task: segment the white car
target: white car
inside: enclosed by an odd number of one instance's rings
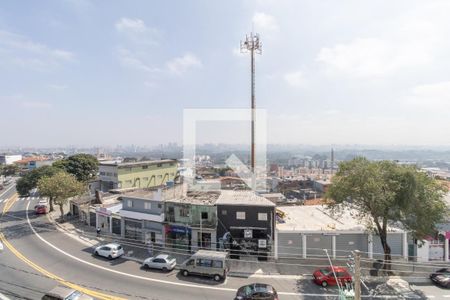
[[[176,265],[176,258],[166,254],[160,254],[155,257],[151,257],[146,259],[143,263],[143,267],[150,268],[159,269],[165,271],[170,271],[174,269]]]
[[[120,244],[116,243],[110,243],[105,245],[99,246],[95,248],[94,254],[98,256],[102,256],[110,259],[117,258],[123,255],[124,253],[123,247]]]

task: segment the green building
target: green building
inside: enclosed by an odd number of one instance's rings
[[[174,181],[177,171],[177,160],[158,160],[156,161],[145,161],[125,163],[109,162],[104,162],[99,164],[99,176],[100,190],[105,192],[113,189],[136,188],[146,188],[158,186],[166,184],[169,181]]]

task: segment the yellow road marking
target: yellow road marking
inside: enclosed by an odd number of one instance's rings
[[[2,215],[6,213],[10,209],[17,199],[18,198],[18,194],[16,192],[12,197],[5,201],[4,207],[3,208]]]
[[[121,298],[91,290],[75,284],[68,281],[46,270],[33,262],[24,256],[24,255],[14,248],[5,237],[3,233],[0,232],[0,241],[18,258],[24,262],[37,271],[41,273],[47,277],[57,281],[59,283],[66,286],[79,291],[85,294],[89,295],[98,299],[111,300],[123,300],[127,298]],[[8,212],[17,199],[17,194],[16,194],[8,200],[5,204],[2,215]]]

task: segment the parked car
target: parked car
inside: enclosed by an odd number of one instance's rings
[[[62,286],[58,286],[53,289],[45,294],[41,299],[44,300],[93,300],[95,299],[91,297],[73,289],[66,287]]]
[[[278,295],[275,289],[271,285],[259,283],[255,283],[246,285],[239,288],[234,299],[235,300],[278,300]]]
[[[336,277],[340,284],[343,284],[352,282],[352,277],[349,273],[346,268],[337,266],[332,267],[334,268],[330,267],[320,268],[313,273],[313,279],[315,283],[321,285],[325,287],[329,285],[337,285]],[[334,274],[333,272],[334,269]]]
[[[117,258],[123,255],[124,253],[123,247],[120,244],[116,243],[110,243],[108,244],[96,247],[94,251],[94,254],[98,256],[102,256],[111,259]]]
[[[430,279],[436,284],[442,287],[449,288],[450,288],[450,268],[443,268],[441,269],[440,269],[430,275]]]
[[[34,209],[35,209],[35,213],[38,214],[46,214],[48,212],[47,207],[48,206],[42,205],[36,205]]]
[[[229,269],[226,263],[227,256],[227,252],[212,251],[206,250],[199,250],[188,259],[180,265],[181,274],[184,276],[188,276],[191,274],[193,274],[212,277],[215,281],[219,281],[226,278]]]
[[[160,254],[155,257],[151,257],[144,260],[143,265],[143,267],[150,268],[159,269],[165,271],[170,271],[174,269],[176,265],[176,258],[167,254]]]

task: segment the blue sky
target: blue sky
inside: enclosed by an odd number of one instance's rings
[[[23,146],[106,145],[127,144],[150,145],[175,141],[181,143],[183,108],[246,108],[249,103],[249,57],[238,53],[239,42],[252,28],[260,33],[263,44],[263,55],[257,58],[257,105],[268,112],[268,142],[273,143],[300,144],[317,144],[448,145],[450,141],[443,133],[450,131],[448,116],[450,109],[450,41],[450,21],[446,14],[450,8],[449,1],[282,1],[268,0],[246,1],[111,1],[66,0],[56,1],[3,2],[0,6],[0,79],[1,129],[0,146]],[[244,123],[211,125],[201,131],[201,142],[243,142],[248,140],[248,126]]]

